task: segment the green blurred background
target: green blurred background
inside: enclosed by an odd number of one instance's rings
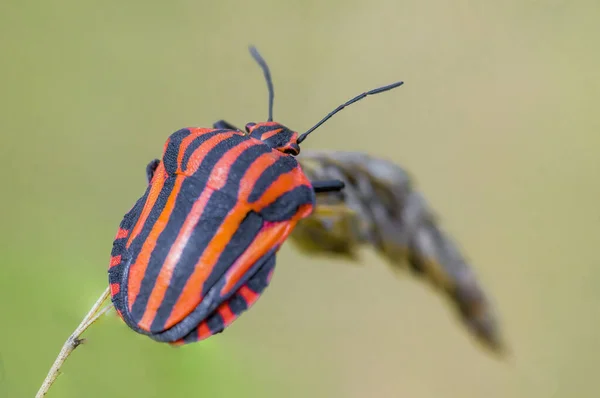
[[[400,89],[362,102],[336,117],[309,139],[303,148],[359,150],[396,161],[411,172],[450,232],[463,248],[498,307],[512,356],[502,363],[481,350],[465,332],[439,296],[409,276],[397,279],[374,253],[365,252],[362,266],[351,266],[338,260],[302,257],[290,243],[282,248],[272,285],[257,305],[224,333],[199,344],[173,349],[132,332],[112,314],[85,333],[90,342],[72,355],[48,397],[350,397],[597,397],[599,392],[600,342],[600,270],[597,253],[600,234],[599,184],[600,6],[596,1],[312,1],[56,1],[50,2],[5,0],[0,3],[1,93],[0,200],[2,263],[0,270],[0,397],[33,397],[62,344],[106,285],[111,243],[122,216],[144,191],[146,162],[159,155],[167,135],[184,126],[208,126],[222,117],[237,125],[266,119],[267,97],[263,77],[246,50],[249,43],[257,45],[271,66],[276,90],[275,118],[302,132],[337,104],[366,89],[403,79],[407,84]]]

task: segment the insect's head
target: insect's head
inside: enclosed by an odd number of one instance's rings
[[[300,153],[300,148],[297,142],[299,134],[277,122],[269,121],[268,122],[254,123],[247,123],[245,127],[246,132],[252,137],[263,141],[270,147],[287,154],[295,156]]]
[[[251,46],[250,49],[251,54],[263,71],[268,88],[269,96],[269,116],[267,122],[255,123],[248,123],[245,127],[247,133],[254,138],[259,139],[263,141],[272,148],[294,156],[299,154],[300,150],[299,144],[305,140],[309,134],[315,130],[335,114],[343,109],[347,106],[364,98],[369,95],[376,94],[396,88],[403,84],[403,82],[398,82],[382,87],[365,92],[357,96],[336,108],[315,125],[303,134],[299,135],[294,131],[276,122],[273,122],[273,113],[274,91],[270,71],[265,61],[255,47]]]

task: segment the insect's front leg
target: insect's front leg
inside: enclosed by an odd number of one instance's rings
[[[150,183],[157,168],[160,163],[160,159],[153,159],[155,160],[150,161],[146,168],[146,172],[148,183]]]
[[[332,192],[341,191],[345,187],[345,183],[340,180],[319,180],[317,181],[311,181],[311,185],[313,186],[315,193],[319,193]]]
[[[319,201],[313,213],[313,216],[324,218],[325,217],[333,217],[351,215],[356,212],[350,208],[338,197],[334,195],[333,196],[327,195],[329,193],[333,194],[341,191],[345,188],[345,184],[342,180],[333,179],[331,180],[312,180],[311,184],[315,193],[317,196],[327,200],[327,203]],[[333,203],[328,199],[332,199],[336,198]]]
[[[219,120],[213,124],[213,128],[218,129],[224,129],[240,131],[238,128],[229,123],[224,120]]]

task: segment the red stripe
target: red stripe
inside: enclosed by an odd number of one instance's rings
[[[223,320],[224,324],[225,327],[229,326],[237,317],[231,310],[231,309],[228,302],[224,302],[226,303],[221,304],[217,310],[218,314],[219,313]]]
[[[198,341],[205,339],[213,335],[212,334],[212,333],[206,322],[202,322],[200,326],[199,326],[197,330],[198,336]]]
[[[265,140],[272,137],[277,134],[283,130],[282,128],[278,128],[280,129],[275,129],[265,133],[261,135],[261,140]]]
[[[127,237],[129,230],[124,229],[120,228],[119,229],[115,238],[115,240],[120,239]]]
[[[111,268],[121,263],[121,255],[116,255],[118,256],[112,256],[110,262],[109,267]]]
[[[142,281],[147,269],[151,255],[156,245],[158,238],[166,226],[171,215],[178,195],[180,191],[182,183],[186,177],[182,175],[177,175],[174,187],[163,210],[142,246],[135,263],[131,265],[129,278],[128,293],[128,303],[130,311],[140,291]]]
[[[112,283],[111,285],[110,283],[111,295],[113,296],[117,295],[120,291],[120,284],[118,283]]]
[[[257,301],[260,295],[252,290],[248,287],[245,285],[239,289],[238,293],[243,297],[246,302],[248,307],[249,307]]]
[[[161,162],[158,166],[154,174],[153,181],[147,198],[139,218],[135,225],[125,247],[128,249],[137,236],[138,236],[146,222],[149,215],[157,200],[159,195],[163,188],[166,178],[166,172],[164,169],[164,164]]]

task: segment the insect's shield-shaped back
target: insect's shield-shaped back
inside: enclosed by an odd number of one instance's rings
[[[407,172],[397,165],[385,160],[357,152],[307,151],[298,156],[298,160],[307,176],[312,180],[337,179],[344,181],[346,185],[343,191],[318,195],[317,208],[312,216],[299,222],[290,239],[302,250],[312,254],[332,255],[358,260],[360,249],[368,245],[377,251],[395,271],[403,271],[407,266],[438,288],[457,310],[466,327],[484,346],[500,353],[504,348],[497,319],[490,301],[471,268],[452,239],[440,228],[432,210],[422,195],[414,190],[410,177]]]

